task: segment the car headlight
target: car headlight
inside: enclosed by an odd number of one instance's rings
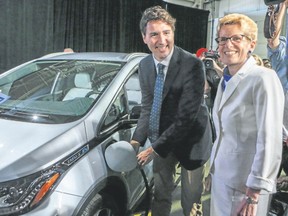
[[[0,215],[21,214],[29,211],[40,204],[40,203],[55,186],[60,179],[69,168],[81,158],[90,151],[89,143],[74,151],[74,152],[52,166],[42,171],[17,179],[5,182],[0,183]]]
[[[6,215],[26,212],[37,205],[53,187],[61,175],[61,172],[54,169],[44,172],[39,172],[35,174],[14,180],[0,183],[0,215]]]

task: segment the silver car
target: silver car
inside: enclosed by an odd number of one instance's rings
[[[0,129],[1,133],[0,146],[0,215],[20,215],[39,216],[102,215],[131,215],[146,197],[149,204],[150,190],[153,185],[152,162],[144,167],[137,166],[136,154],[129,142],[136,125],[141,106],[141,95],[138,77],[138,62],[148,54],[141,53],[55,53],[36,59],[12,69],[0,75]],[[144,147],[140,147],[140,151],[149,147],[151,143],[147,142]]]

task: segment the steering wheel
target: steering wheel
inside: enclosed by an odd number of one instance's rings
[[[96,95],[96,96],[100,94],[99,93],[98,91],[93,90],[89,92],[84,96],[87,98],[88,98],[92,95]],[[97,97],[95,97],[95,98],[96,98]]]

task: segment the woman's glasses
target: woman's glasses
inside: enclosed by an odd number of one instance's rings
[[[226,44],[229,39],[231,43],[235,44],[240,43],[243,39],[244,37],[251,41],[252,39],[249,37],[245,35],[241,34],[236,34],[238,35],[234,35],[230,37],[218,37],[215,39],[219,46],[220,45],[224,45]]]

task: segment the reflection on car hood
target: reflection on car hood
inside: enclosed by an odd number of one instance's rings
[[[86,142],[86,137],[84,131],[84,122],[74,127],[79,122],[75,122],[64,124],[58,124],[54,125],[48,124],[44,124],[28,123],[17,121],[6,120],[0,119],[0,129],[2,136],[0,140],[0,182],[13,179],[34,173],[53,164],[77,148],[82,144]]]

